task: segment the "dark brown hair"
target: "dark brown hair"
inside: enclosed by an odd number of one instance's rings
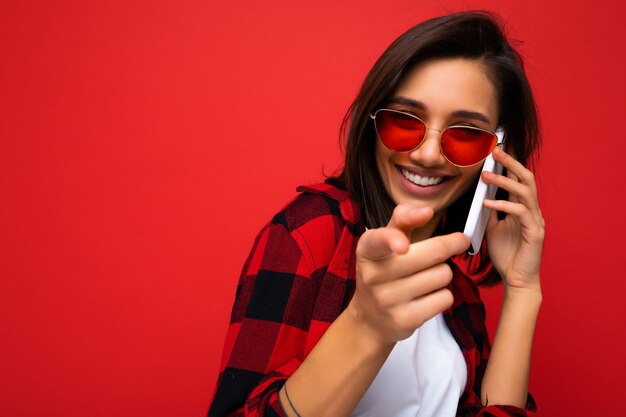
[[[369,228],[386,226],[390,218],[395,204],[386,191],[377,168],[375,155],[376,133],[368,116],[389,100],[404,77],[416,64],[430,59],[459,57],[478,60],[487,68],[487,74],[497,90],[500,116],[499,125],[507,129],[507,151],[513,151],[522,164],[528,165],[531,155],[539,143],[539,122],[533,95],[525,73],[522,58],[507,40],[498,17],[490,13],[480,11],[453,14],[424,21],[410,29],[393,42],[376,62],[368,74],[356,98],[345,115],[341,130],[346,142],[345,164],[343,170],[335,180],[344,183],[351,197],[360,204],[364,222]],[[438,233],[449,233],[462,230],[469,208],[474,186],[447,209]],[[496,284],[500,278],[494,274],[482,282],[486,285]],[[507,198],[506,194],[501,192],[497,198]]]

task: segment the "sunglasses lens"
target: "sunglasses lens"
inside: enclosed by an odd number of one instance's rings
[[[382,142],[390,149],[399,152],[404,152],[409,151],[417,147],[423,138],[426,128],[423,122],[416,118],[399,112],[387,110],[381,110],[376,113],[375,120],[375,124],[376,130]]]
[[[461,166],[468,166],[476,164],[486,158],[493,149],[497,142],[496,136],[489,132],[473,128],[455,127],[444,130],[442,137],[442,150],[447,159],[454,164]]]

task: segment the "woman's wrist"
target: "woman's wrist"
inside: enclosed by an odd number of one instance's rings
[[[375,331],[360,318],[358,310],[352,301],[351,301],[345,310],[340,316],[345,321],[345,325],[349,326],[350,332],[353,336],[354,341],[363,351],[373,355],[388,355],[395,345],[395,342],[391,342],[385,341],[376,335]]]
[[[507,284],[506,279],[504,282],[504,299],[517,299],[526,300],[530,302],[538,302],[540,305],[542,298],[542,291],[540,283],[539,277],[535,278],[532,284],[521,286],[515,286]]]
[[[541,288],[513,288],[505,286],[504,292],[504,296],[502,300],[502,313],[510,312],[501,316],[502,319],[512,319],[518,321],[518,324],[521,324],[520,319],[523,322],[530,322],[535,323],[537,319],[543,298],[541,292]]]

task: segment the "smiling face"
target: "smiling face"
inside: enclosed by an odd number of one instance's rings
[[[481,163],[468,167],[458,167],[448,162],[441,152],[440,141],[440,131],[451,125],[467,124],[494,132],[499,118],[497,92],[487,75],[484,65],[475,60],[455,58],[428,60],[414,67],[400,84],[390,100],[383,107],[414,114],[424,121],[429,129],[419,147],[409,152],[396,152],[389,149],[377,138],[376,153],[376,163],[387,193],[396,204],[407,203],[419,207],[432,207],[436,216],[425,229],[430,235],[446,209],[468,189],[477,177],[482,167]]]

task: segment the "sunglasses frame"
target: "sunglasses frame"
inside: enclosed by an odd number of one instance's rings
[[[440,133],[440,147],[441,153],[448,162],[458,167],[470,167],[478,164],[484,162],[484,161],[495,147],[503,145],[502,135],[497,135],[498,131],[494,132],[473,126],[461,125],[452,125],[440,130],[429,128],[425,121],[413,114],[399,110],[385,108],[381,108],[368,115],[374,122],[374,127],[378,137],[387,148],[395,152],[411,152],[419,148],[424,141],[423,137],[414,148],[406,151],[399,151],[388,147],[380,137],[376,123],[376,117],[379,112],[383,111],[397,113],[416,119],[424,125],[425,129],[424,136],[428,130],[433,130]],[[443,136],[446,131],[454,128],[471,129],[481,131],[489,134],[496,138],[496,143],[486,156],[477,162],[467,165],[460,165],[453,162],[447,157],[443,150],[442,144],[443,142]]]

